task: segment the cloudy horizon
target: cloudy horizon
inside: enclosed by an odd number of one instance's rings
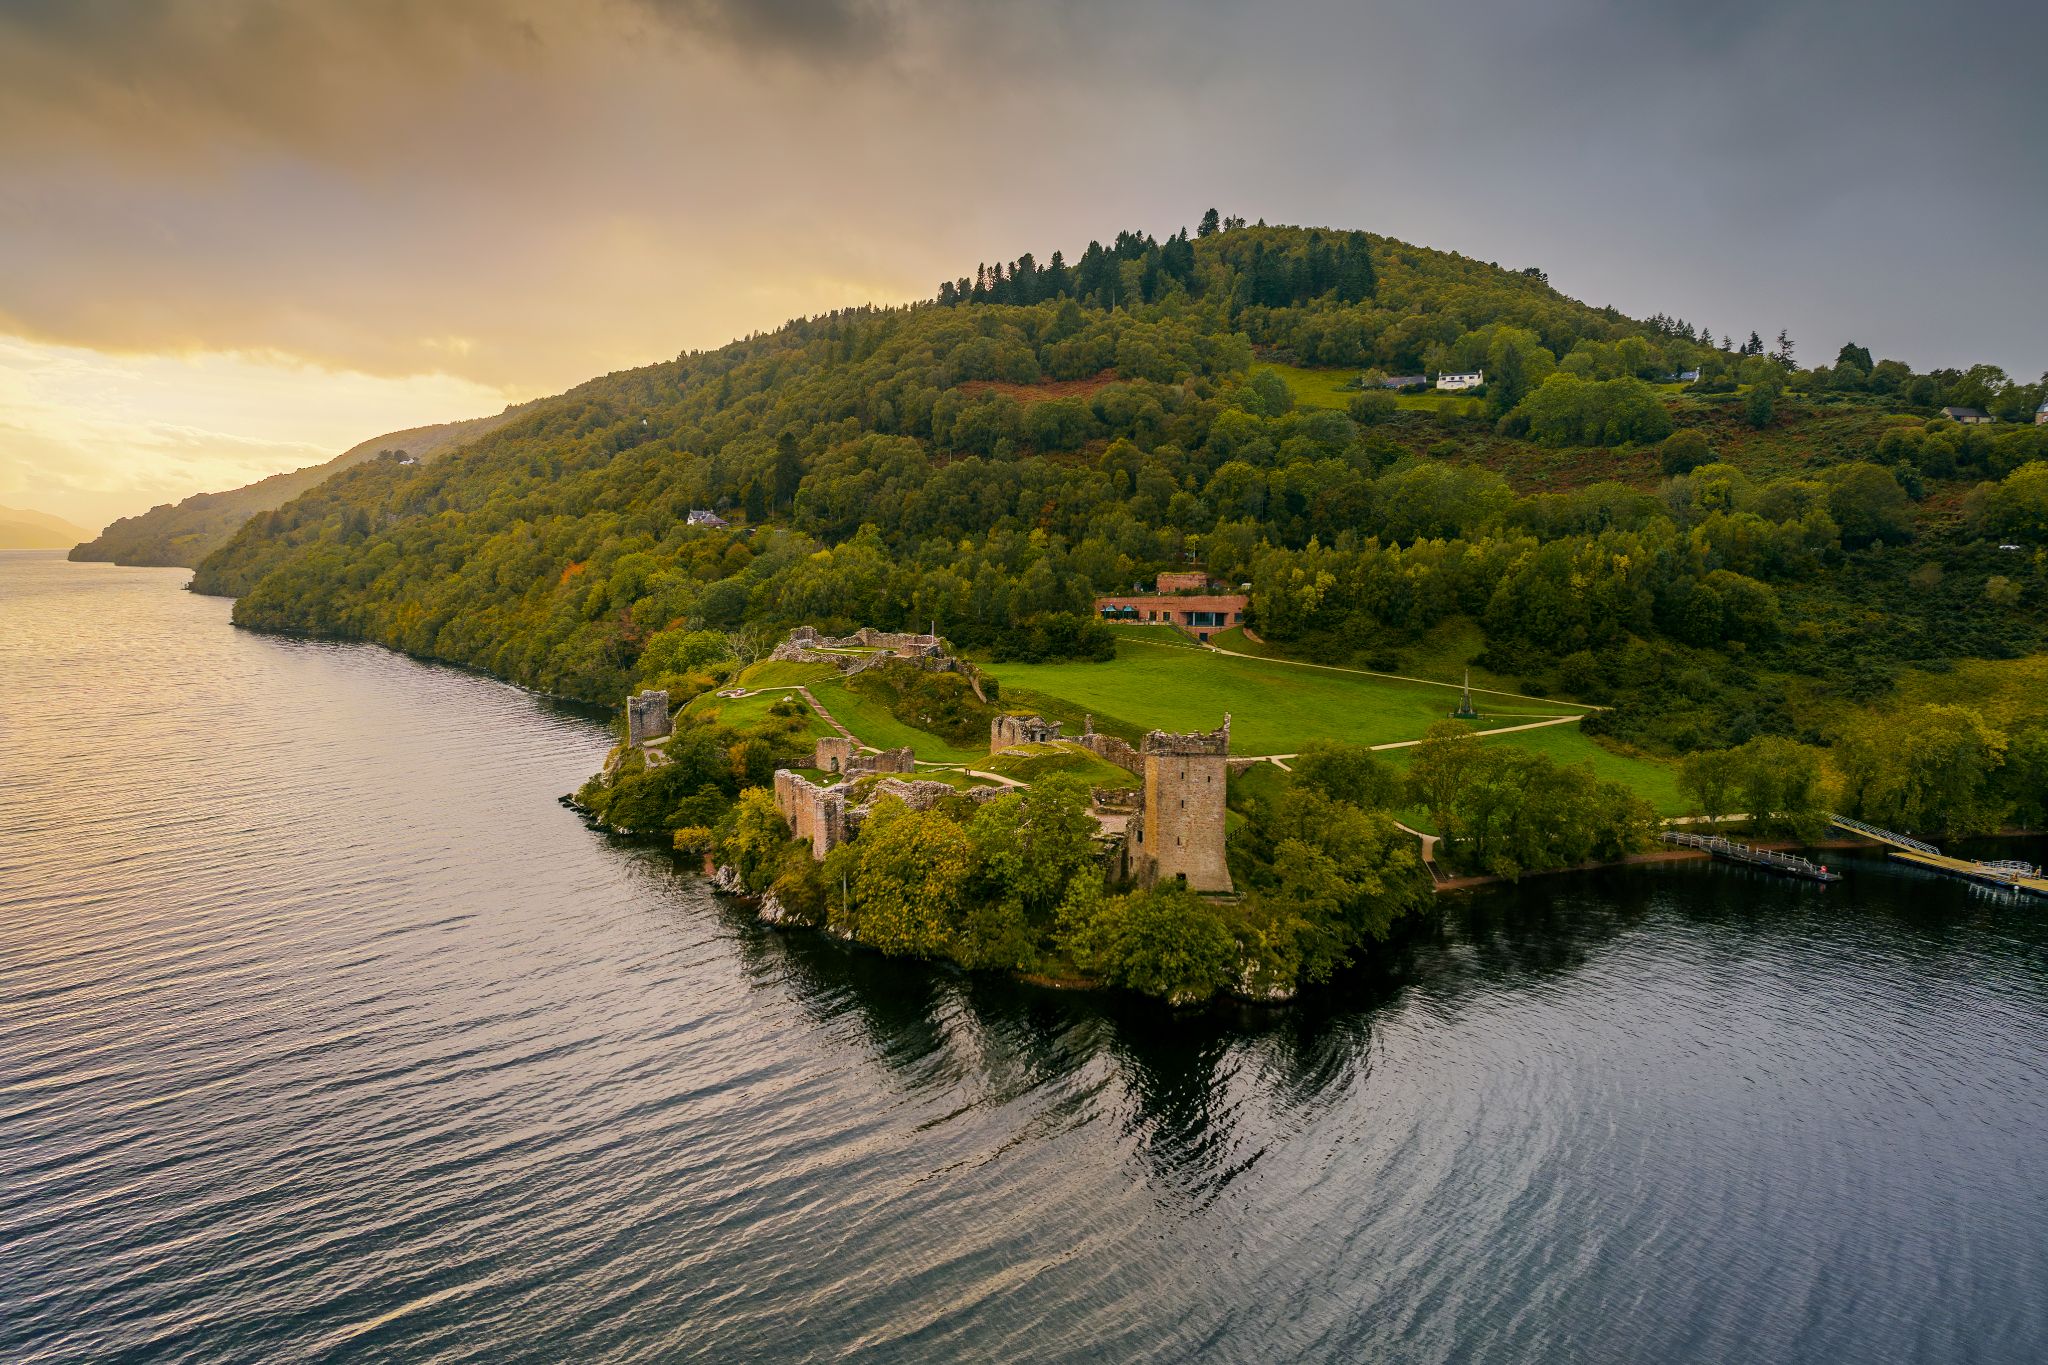
[[[919,298],[980,262],[1080,248],[1125,227],[1174,232],[1210,206],[1266,221],[1360,228],[1514,267],[1541,266],[1562,292],[1638,316],[1671,313],[1724,334],[1789,329],[1810,363],[1852,340],[1921,368],[1994,363],[2027,380],[2048,366],[2039,234],[2048,187],[2035,162],[2048,108],[2030,64],[2048,36],[2040,11],[1979,1],[1932,13],[1910,5],[1729,4],[1710,17],[1602,0],[1359,7],[1313,0],[1249,12],[1191,0],[1139,0],[1108,13],[1069,2],[999,6],[975,0],[596,0],[457,0],[427,8],[387,0],[0,0],[0,242],[13,269],[0,276],[0,500],[92,523],[316,461],[387,429],[462,418],[839,306]]]

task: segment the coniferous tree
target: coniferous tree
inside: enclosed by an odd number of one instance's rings
[[[1196,234],[1204,238],[1214,235],[1220,230],[1220,223],[1218,209],[1211,207],[1204,213]]]

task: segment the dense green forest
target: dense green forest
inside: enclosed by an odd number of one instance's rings
[[[514,406],[497,415],[385,433],[362,442],[323,463],[273,475],[233,490],[195,494],[173,504],[163,504],[137,516],[117,519],[96,537],[72,545],[70,560],[108,562],[130,566],[196,566],[222,546],[253,516],[278,508],[342,470],[375,458],[428,460],[509,420],[520,408]]]
[[[1191,562],[1252,587],[1249,621],[1271,647],[1303,659],[1381,667],[1467,663],[1527,691],[1607,706],[1586,728],[1609,742],[1671,759],[1773,739],[1829,754],[1849,805],[1878,816],[1902,810],[1904,782],[1859,736],[1949,699],[1940,680],[1966,674],[1979,774],[1957,799],[1913,806],[1919,828],[1957,833],[2017,818],[2043,784],[2039,657],[2048,647],[2048,430],[2027,420],[2048,392],[1986,366],[1922,373],[1845,343],[1827,365],[1800,366],[1791,338],[1721,337],[1674,318],[1632,319],[1563,296],[1543,276],[1359,233],[1243,225],[1214,218],[1162,241],[1132,231],[1067,261],[1026,257],[945,284],[931,303],[827,313],[709,351],[598,379],[527,409],[428,466],[367,461],[252,519],[199,568],[197,590],[236,594],[239,624],[378,642],[606,704],[642,683],[681,684],[672,642],[707,629],[757,643],[794,624],[936,628],[962,649],[1018,658],[1101,648],[1076,622],[1095,595]],[[1288,376],[1334,365],[1394,374],[1483,368],[1486,388],[1420,408],[1368,384],[1334,404],[1305,400]],[[1943,403],[1984,408],[2004,421],[1963,427],[1937,415]],[[686,526],[691,508],[718,508],[729,529]]]

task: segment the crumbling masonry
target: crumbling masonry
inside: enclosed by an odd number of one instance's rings
[[[930,810],[946,797],[962,796],[977,802],[1004,794],[997,788],[956,789],[948,783],[883,776],[871,788],[863,805],[851,805],[852,784],[844,782],[822,787],[785,768],[774,773],[774,798],[794,838],[810,843],[814,859],[823,859],[832,849],[856,835],[876,803],[891,797],[918,811]]]
[[[848,777],[874,773],[908,773],[915,770],[914,750],[909,746],[879,751],[864,751],[853,739],[843,736],[829,736],[816,741],[812,766],[825,772]]]
[[[628,743],[638,745],[670,735],[672,729],[669,694],[664,690],[648,689],[627,699]]]
[[[990,752],[997,753],[1014,745],[1029,743],[1045,743],[1060,738],[1061,725],[1034,715],[1027,716],[1006,714],[997,716],[991,721]]]

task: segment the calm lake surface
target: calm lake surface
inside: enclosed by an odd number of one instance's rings
[[[226,602],[183,593],[184,571],[127,570],[0,552],[0,1361],[433,1361],[718,1359],[2035,1362],[2048,1352],[2048,910],[1857,857],[1846,883],[1823,889],[1692,863],[1541,881],[1457,899],[1438,934],[1306,1009],[1175,1017],[1141,1002],[1077,997],[896,962],[754,924],[661,854],[606,839],[556,803],[602,759],[602,722],[484,679],[364,648],[278,641],[232,630]]]

